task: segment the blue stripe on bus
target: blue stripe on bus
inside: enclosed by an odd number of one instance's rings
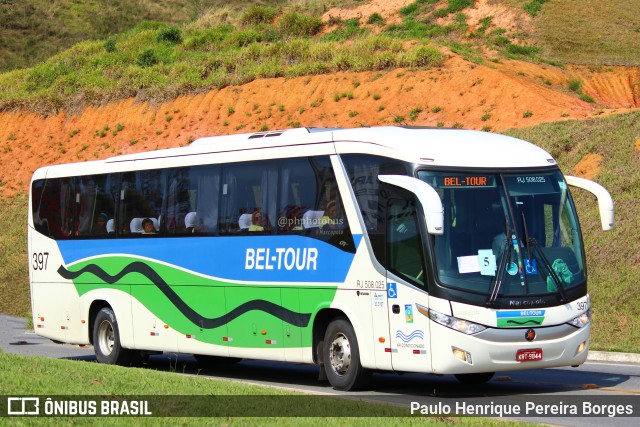
[[[66,266],[89,257],[112,255],[128,255],[149,258],[205,275],[223,279],[243,281],[308,282],[344,282],[355,255],[341,250],[320,240],[298,236],[245,236],[241,237],[158,238],[154,237],[145,238],[61,241],[57,241]],[[356,248],[362,239],[362,235],[353,235]]]

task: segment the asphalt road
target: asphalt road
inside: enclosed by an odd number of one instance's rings
[[[452,375],[441,376],[418,374],[374,374],[371,388],[365,392],[341,392],[334,390],[325,382],[318,381],[318,367],[314,366],[265,361],[243,361],[235,365],[213,368],[199,366],[191,355],[168,353],[150,357],[147,365],[150,369],[172,371],[178,373],[229,379],[248,383],[266,385],[308,392],[387,402],[406,407],[408,416],[412,404],[424,408],[434,408],[428,405],[453,406],[459,404],[478,406],[491,403],[492,407],[503,405],[511,408],[510,403],[523,404],[530,401],[536,404],[572,403],[586,401],[593,406],[617,403],[634,405],[634,417],[608,417],[604,411],[602,417],[577,417],[569,415],[531,416],[535,410],[526,417],[508,416],[511,419],[565,426],[600,426],[604,422],[612,426],[637,426],[640,418],[640,356],[633,354],[617,354],[593,352],[588,362],[577,368],[559,368],[510,372],[499,372],[489,383],[478,386],[461,386]],[[0,314],[0,348],[9,353],[89,361],[95,361],[93,348],[54,343],[24,329],[25,320]]]

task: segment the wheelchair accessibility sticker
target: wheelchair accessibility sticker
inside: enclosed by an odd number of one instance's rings
[[[533,259],[525,258],[524,261],[525,270],[527,275],[534,275],[538,274],[538,272],[537,263],[535,258]]]
[[[397,284],[394,282],[390,282],[388,283],[387,284],[387,290],[388,298],[397,298]]]

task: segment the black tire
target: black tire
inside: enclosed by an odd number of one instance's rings
[[[112,364],[124,366],[130,366],[133,361],[135,352],[131,350],[123,348],[120,341],[118,324],[112,309],[108,307],[100,309],[95,319],[93,327],[93,341],[96,358],[99,363]]]
[[[325,333],[323,348],[323,357],[324,369],[328,380],[334,389],[346,391],[353,390],[358,390],[366,387],[369,382],[372,373],[367,369],[363,368],[360,361],[359,348],[353,327],[347,319],[343,318],[337,318],[330,323]]]
[[[494,376],[495,372],[488,372],[484,373],[458,374],[454,375],[458,381],[464,384],[474,385],[481,384],[488,382]]]
[[[208,355],[194,354],[195,359],[201,367],[209,367],[213,368],[217,366],[227,366],[235,364],[241,361],[241,358],[228,357],[216,356]]]

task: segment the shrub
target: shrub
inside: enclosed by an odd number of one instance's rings
[[[159,42],[167,42],[175,44],[182,44],[182,36],[180,30],[176,27],[167,27],[169,28],[164,28],[160,30],[157,36],[156,40]]]
[[[244,31],[238,31],[234,32],[228,36],[225,43],[230,46],[235,47],[246,47],[255,42],[260,42],[262,38],[261,34],[257,31],[253,29],[249,29]]]
[[[415,121],[416,120],[418,116],[423,110],[421,107],[416,107],[409,112],[409,116],[411,121]]]
[[[513,44],[509,44],[507,47],[507,50],[510,54],[528,56],[533,56],[538,53],[540,49],[536,47],[530,46],[525,46]]]
[[[586,102],[590,103],[594,103],[595,101],[596,100],[592,97],[584,93],[580,95],[580,99]]]
[[[148,49],[144,51],[138,56],[137,63],[140,67],[149,67],[154,65],[158,63],[158,59],[154,51],[150,49]]]
[[[104,46],[106,52],[113,53],[117,51],[116,42],[114,38],[112,37],[110,38],[105,41]]]
[[[386,23],[385,19],[378,13],[376,12],[369,16],[370,17],[366,20],[367,24],[372,25],[384,26]]]
[[[523,7],[530,15],[535,17],[539,13],[542,8],[542,4],[546,2],[548,0],[533,0],[529,2],[524,4]]]
[[[449,0],[448,3],[447,12],[452,13],[459,12],[468,7],[472,6],[473,4],[473,0]]]
[[[415,15],[418,11],[420,6],[418,2],[415,2],[403,7],[399,10],[400,14],[404,16],[408,16]]]
[[[404,56],[402,65],[412,67],[430,67],[439,65],[443,59],[441,52],[436,48],[429,46],[421,46],[416,48]]]
[[[577,93],[581,93],[582,89],[581,88],[581,82],[578,80],[571,80],[568,82],[568,86],[569,90],[570,90]]]
[[[279,23],[279,27],[283,34],[290,36],[312,36],[318,33],[321,29],[323,25],[322,21],[318,18],[293,12],[282,15]]]
[[[246,25],[251,25],[268,24],[272,23],[277,13],[276,9],[271,7],[255,5],[248,8],[243,14],[240,19],[241,24]]]

